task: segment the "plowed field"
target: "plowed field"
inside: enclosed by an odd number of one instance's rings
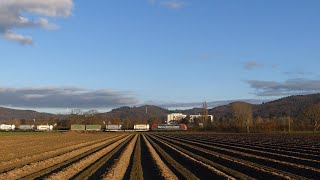
[[[49,133],[42,136],[29,135],[25,136],[10,136],[0,137],[0,179],[131,179],[320,179],[320,135],[302,135],[226,134],[209,134],[139,133]]]

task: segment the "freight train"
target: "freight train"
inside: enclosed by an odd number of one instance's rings
[[[135,124],[133,130],[128,130],[122,129],[122,125],[117,124],[115,125],[110,125],[110,124],[105,126],[105,129],[103,129],[101,125],[80,125],[74,124],[73,126],[72,124],[70,129],[73,131],[135,131],[139,132],[144,131],[185,131],[187,130],[187,126],[184,124],[179,124],[175,125],[169,124],[153,124],[150,128],[150,125],[148,124]]]
[[[38,126],[32,125],[17,125],[19,126],[11,125],[1,124],[0,127],[0,131],[52,131],[53,129],[53,125],[36,125]]]

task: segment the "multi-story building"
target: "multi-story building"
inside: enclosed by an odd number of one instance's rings
[[[204,116],[200,114],[198,115],[190,115],[190,119],[189,122],[193,123],[195,118],[201,118]],[[208,119],[207,117],[207,120],[213,122],[213,115],[207,115]]]
[[[168,114],[167,117],[167,124],[175,124],[179,122],[181,120],[187,116],[188,115],[185,115],[181,113],[171,113],[173,114]]]

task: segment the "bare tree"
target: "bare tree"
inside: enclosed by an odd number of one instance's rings
[[[320,103],[316,104],[310,106],[306,108],[305,108],[304,112],[304,116],[310,120],[313,126],[313,130],[316,134],[318,128],[320,127]]]
[[[208,113],[207,102],[204,102],[203,105],[203,123],[204,127],[207,127],[208,123]]]
[[[249,104],[242,102],[236,102],[231,104],[232,112],[233,116],[236,121],[237,125],[238,125],[241,127],[245,126],[248,133],[250,132],[250,126],[252,125],[253,119],[252,112],[252,108]]]

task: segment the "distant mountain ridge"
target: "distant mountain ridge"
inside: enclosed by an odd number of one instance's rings
[[[267,117],[289,115],[295,117],[300,116],[304,108],[312,104],[320,103],[320,94],[311,94],[309,95],[298,95],[281,98],[277,100],[272,101],[260,104],[250,104],[252,107],[254,116]],[[146,122],[151,118],[158,119],[158,121],[166,119],[167,114],[175,112],[183,113],[188,115],[193,114],[198,114],[203,112],[203,108],[196,108],[184,110],[170,110],[156,106],[150,105],[146,105],[138,107],[122,107],[114,109],[112,111],[104,113],[99,113],[98,115],[107,119],[128,119],[139,122]],[[18,110],[0,107],[0,121],[10,120],[15,119],[25,119],[29,120],[34,119],[38,119],[47,120],[51,118],[55,119],[57,118],[64,119],[68,116],[64,115],[58,115],[47,113],[40,113],[35,111],[29,110]],[[231,108],[230,104],[228,104],[208,109],[209,113],[217,117],[231,117]]]
[[[22,110],[12,109],[8,108],[0,107],[0,121],[10,120],[17,119],[25,119],[30,120],[35,119],[48,120],[51,118],[57,118],[60,116],[52,114],[48,113],[41,113],[36,111],[30,110]]]

